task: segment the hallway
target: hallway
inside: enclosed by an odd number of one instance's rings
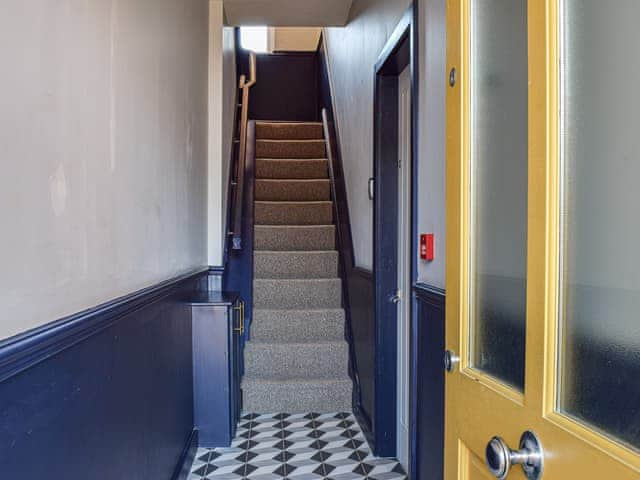
[[[352,414],[343,412],[323,414],[312,413],[291,415],[287,414],[247,414],[243,416],[236,437],[230,448],[212,449],[198,449],[189,480],[216,479],[233,480],[237,479],[266,480],[292,479],[309,480],[319,479],[334,480],[403,480],[407,478],[401,466],[395,460],[374,458],[361,430]]]
[[[640,187],[640,109],[639,0],[57,0],[0,0],[0,155],[3,167],[0,183],[0,480],[640,480]],[[611,83],[610,72],[625,72]]]

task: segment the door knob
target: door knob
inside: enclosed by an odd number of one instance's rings
[[[447,350],[444,355],[443,361],[445,370],[450,373],[453,372],[457,364],[459,363],[460,359],[455,353],[450,350]]]
[[[511,450],[506,443],[501,437],[493,437],[487,445],[485,454],[487,466],[491,474],[500,480],[505,480],[508,476],[510,470],[513,465],[521,465],[524,473],[528,480],[539,480],[542,476],[544,459],[543,448],[537,436],[533,432],[527,431],[522,436],[520,440],[520,448],[516,451]]]
[[[395,304],[399,303],[402,299],[402,292],[401,290],[397,290],[394,295],[390,296],[389,299],[390,302]]]

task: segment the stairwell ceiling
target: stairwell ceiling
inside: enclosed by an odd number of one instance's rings
[[[225,11],[228,24],[234,26],[263,25],[277,27],[343,26],[347,24],[350,10],[353,0],[224,0]]]

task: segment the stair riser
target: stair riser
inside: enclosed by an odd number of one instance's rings
[[[300,311],[302,312],[277,310],[254,310],[251,328],[251,341],[269,343],[300,343],[318,341],[337,341],[344,340],[345,330],[345,315],[343,310]]]
[[[271,251],[326,251],[335,249],[335,227],[331,226],[315,227],[274,227],[256,226],[254,230],[254,249],[258,251],[264,250]]]
[[[256,140],[256,158],[281,158],[302,159],[306,158],[317,159],[326,157],[326,148],[324,140],[306,140],[298,141],[276,140]]]
[[[311,180],[297,181],[275,180],[256,180],[255,185],[255,199],[258,201],[326,201],[330,200],[330,185],[328,180]]]
[[[252,378],[272,379],[303,378],[329,379],[343,377],[348,373],[348,347],[346,342],[342,342],[306,344],[269,344],[254,342],[250,342],[245,349],[245,376]]]
[[[246,413],[280,413],[284,412],[294,414],[313,412],[318,413],[347,412],[352,411],[352,382],[347,380],[328,383],[312,382],[302,384],[285,382],[275,383],[245,382],[243,386],[243,408]]]
[[[333,210],[331,202],[303,203],[255,202],[255,224],[260,225],[329,225],[333,223]]]
[[[328,178],[328,164],[327,160],[308,159],[304,160],[296,160],[256,159],[256,178],[261,179],[321,179]]]
[[[261,139],[309,140],[322,139],[324,134],[322,125],[317,123],[268,123],[256,122],[256,138]]]
[[[338,277],[338,252],[303,252],[299,253],[289,252],[277,253],[267,252],[256,252],[254,256],[254,278],[263,279],[330,279]]]
[[[337,279],[331,280],[254,280],[254,308],[259,309],[329,309],[342,307],[341,281]]]

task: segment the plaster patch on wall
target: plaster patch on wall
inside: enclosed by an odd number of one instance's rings
[[[63,165],[61,163],[57,168],[54,174],[50,176],[49,180],[51,203],[54,214],[59,217],[63,214],[66,208],[67,198],[67,188],[66,177]]]

